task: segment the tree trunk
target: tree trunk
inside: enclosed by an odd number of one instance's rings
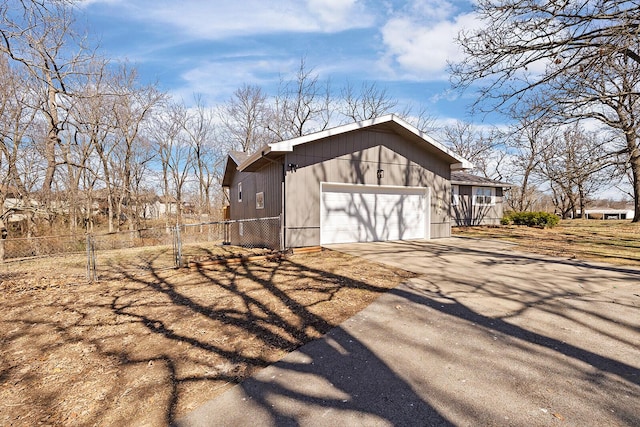
[[[170,210],[169,193],[168,172],[167,167],[165,162],[163,160],[163,175],[164,197],[163,203],[164,205],[164,214],[166,234],[171,234]]]
[[[580,218],[584,218],[585,214],[585,207],[586,203],[585,198],[585,193],[584,189],[582,185],[578,185],[579,196],[579,200]]]
[[[635,213],[632,222],[636,223],[640,222],[640,148],[634,135],[627,134],[627,140],[630,151],[630,164],[632,175],[632,181],[634,201],[634,207]]]
[[[114,215],[113,198],[110,187],[109,189],[108,187],[107,198],[107,204],[108,204],[107,208],[108,214],[108,225],[109,233],[113,233],[114,231],[114,224],[113,219]]]
[[[525,170],[523,177],[522,183],[521,190],[517,203],[518,211],[522,212],[528,210],[528,206],[524,206],[526,205],[527,196],[529,181],[530,174],[533,168],[532,165],[533,161],[529,161]]]
[[[100,157],[102,163],[103,169],[103,177],[107,193],[107,203],[108,227],[109,233],[114,232],[114,224],[113,220],[114,210],[114,201],[113,186],[111,183],[111,176],[109,164],[109,153],[106,153],[103,146],[100,144],[96,144],[96,149]]]
[[[45,75],[47,82],[47,105],[45,113],[48,117],[48,133],[45,141],[44,154],[47,165],[45,171],[42,189],[46,204],[48,205],[56,167],[56,159],[55,152],[56,146],[59,142],[59,135],[60,130],[58,127],[59,123],[58,108],[56,97],[56,90],[47,65],[47,72]]]

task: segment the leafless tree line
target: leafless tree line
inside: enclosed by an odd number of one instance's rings
[[[60,219],[67,224],[72,232],[92,229],[96,218],[106,218],[109,231],[139,228],[143,219],[148,216],[150,203],[164,202],[166,212],[175,206],[180,217],[186,180],[195,181],[198,198],[195,209],[200,214],[211,214],[211,190],[215,177],[215,151],[212,113],[199,101],[192,110],[172,100],[155,86],[141,83],[135,69],[126,64],[112,63],[87,44],[87,36],[76,31],[74,2],[62,0],[42,1],[34,0],[10,1],[0,2],[0,205],[21,214],[26,235],[39,234],[38,226],[51,225]],[[163,198],[155,197],[158,189]]]
[[[529,123],[541,122],[558,125],[589,120],[599,122],[610,131],[612,137],[591,141],[590,148],[598,160],[605,153],[609,163],[617,166],[620,174],[628,176],[632,186],[632,194],[635,204],[634,222],[640,222],[640,7],[637,1],[614,0],[478,0],[475,5],[475,11],[482,25],[462,32],[457,39],[465,54],[464,60],[451,66],[454,83],[458,88],[473,88],[479,95],[474,109],[481,111],[500,111]],[[551,157],[552,150],[573,151],[567,137],[561,146],[550,145],[542,157]],[[552,176],[556,175],[558,165],[544,169]],[[561,186],[559,182],[551,185],[555,194]],[[536,125],[526,132],[537,132]],[[573,154],[565,156],[569,163]]]
[[[0,4],[0,205],[20,213],[25,235],[36,235],[45,231],[37,229],[63,222],[73,232],[93,229],[96,219],[104,219],[110,232],[138,229],[151,214],[151,207],[172,215],[163,215],[167,227],[181,221],[188,201],[190,214],[205,218],[214,218],[222,205],[219,183],[227,152],[234,150],[249,152],[267,143],[306,134],[349,121],[367,119],[391,112],[397,103],[374,83],[365,83],[358,89],[348,85],[337,94],[328,82],[321,79],[302,59],[294,77],[281,79],[277,94],[268,97],[259,86],[243,85],[222,105],[210,107],[197,94],[189,104],[173,99],[155,85],[142,83],[133,67],[100,56],[87,35],[77,32],[75,2],[70,0],[4,0]]]
[[[523,120],[508,128],[484,127],[464,122],[446,126],[442,129],[443,139],[451,149],[472,162],[476,174],[515,185],[506,193],[507,208],[514,211],[547,210],[547,203],[551,204],[555,212],[565,218],[577,216],[578,211],[584,212],[586,205],[594,200],[598,192],[611,187],[613,182],[621,178],[607,151],[608,134],[601,131],[588,131],[578,123],[561,126],[540,121],[529,121]]]
[[[0,207],[10,198],[15,209],[20,209],[26,234],[42,233],[38,229],[62,220],[72,232],[92,229],[97,218],[105,221],[109,231],[142,228],[152,205],[173,215],[164,215],[166,227],[182,220],[187,201],[190,214],[203,218],[215,218],[224,196],[218,185],[228,151],[251,152],[264,144],[320,131],[334,125],[372,118],[395,111],[422,130],[435,131],[433,118],[422,110],[415,112],[408,106],[398,113],[399,102],[374,82],[355,87],[349,82],[337,90],[307,66],[303,57],[293,77],[282,77],[276,93],[269,96],[260,86],[244,84],[222,105],[208,106],[197,94],[192,102],[176,101],[154,85],[141,82],[134,67],[102,58],[86,34],[78,33],[73,0],[1,0],[0,13]],[[581,208],[616,166],[619,174],[630,173],[637,207],[640,157],[637,146],[637,50],[626,34],[637,30],[636,16],[606,5],[619,2],[586,2],[586,7],[605,7],[607,22],[619,22],[625,31],[599,29],[598,37],[619,38],[599,45],[583,36],[574,41],[566,28],[540,38],[552,44],[539,47],[540,53],[552,49],[554,54],[528,55],[513,37],[527,37],[525,32],[514,30],[510,37],[495,37],[490,31],[502,31],[500,25],[461,36],[461,44],[468,50],[469,60],[453,68],[460,87],[488,77],[490,69],[499,77],[481,91],[485,100],[494,100],[520,120],[511,130],[485,129],[462,122],[439,130],[452,149],[475,163],[480,174],[518,184],[508,197],[513,210],[531,209],[541,190],[550,190],[557,211],[566,216]],[[477,3],[487,20],[512,24],[504,9],[487,0]],[[586,117],[599,120],[614,130],[611,138],[584,130],[578,122]],[[540,22],[578,19],[578,9],[569,17],[550,15],[536,9]],[[547,59],[547,71],[539,76],[526,73],[526,66]],[[509,5],[517,13],[540,2],[510,0]],[[510,69],[498,70],[513,56],[526,55]],[[595,62],[582,49],[605,57]],[[569,9],[577,1],[555,2]],[[494,44],[500,41],[510,44],[510,51]],[[539,39],[530,35],[529,45]]]

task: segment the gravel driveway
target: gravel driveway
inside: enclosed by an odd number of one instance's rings
[[[318,341],[312,342],[179,421],[178,425],[416,425],[640,426],[640,270],[520,253],[507,243],[462,238],[452,238],[429,241],[336,245],[330,248],[410,270],[419,275],[387,294]]]

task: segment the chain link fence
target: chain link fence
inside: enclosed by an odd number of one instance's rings
[[[280,217],[274,217],[239,220],[232,220],[217,222],[183,225],[175,228],[173,238],[173,246],[175,263],[177,267],[182,266],[183,254],[183,245],[207,242],[223,245],[230,245],[248,248],[261,248],[275,250],[281,250],[281,236]]]
[[[70,235],[66,236],[53,236],[3,239],[1,243],[4,250],[3,260],[11,260],[31,258],[61,254],[83,253],[86,249],[86,239],[84,235],[77,236]]]
[[[281,251],[281,236],[280,217],[222,221],[180,225],[175,227],[163,227],[111,233],[68,236],[55,236],[24,238],[11,238],[0,241],[0,258],[5,261],[18,260],[57,255],[72,254],[86,254],[87,280],[96,280],[96,265],[100,252],[120,250],[134,248],[165,246],[171,248],[173,266],[179,267],[183,265],[185,247],[203,245],[229,245],[247,248],[261,248]]]

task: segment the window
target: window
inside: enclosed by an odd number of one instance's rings
[[[484,187],[475,187],[474,190],[474,196],[473,201],[474,205],[495,205],[494,192],[493,188]]]
[[[460,196],[459,195],[459,186],[457,185],[452,185],[451,190],[451,206],[455,206],[459,205],[459,200]]]
[[[256,193],[256,209],[264,209],[264,194],[263,192],[260,192]]]
[[[238,202],[242,202],[242,182],[239,182],[237,187],[238,193]]]

